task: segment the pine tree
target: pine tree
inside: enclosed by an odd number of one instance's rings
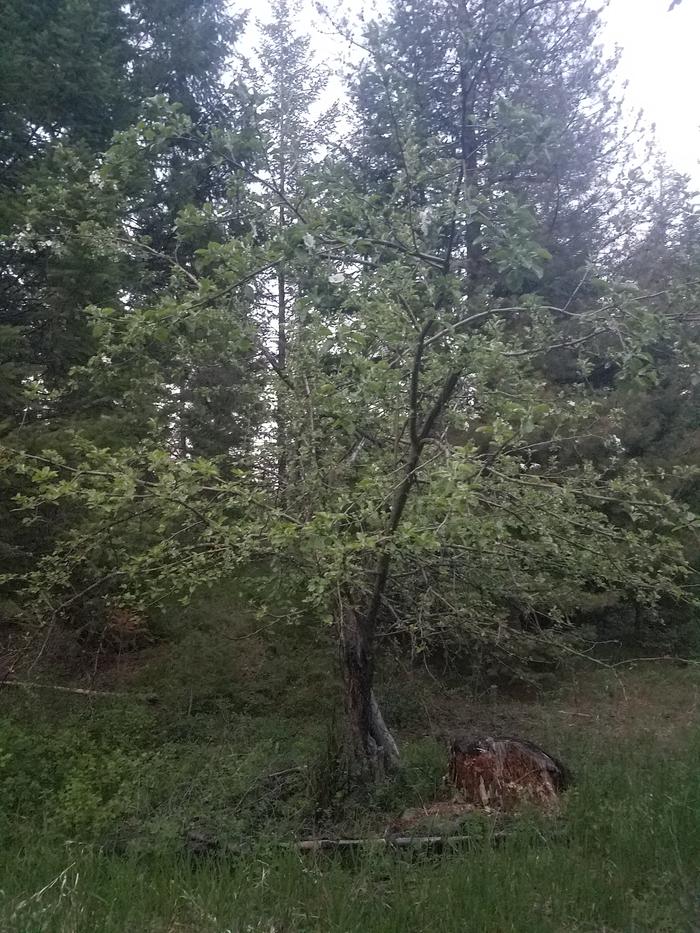
[[[253,83],[260,100],[256,123],[262,155],[258,170],[265,192],[259,204],[261,226],[281,244],[304,218],[312,193],[311,175],[323,153],[323,145],[329,141],[334,115],[330,111],[314,117],[313,113],[326,86],[326,73],[314,63],[308,36],[297,31],[296,24],[302,4],[281,0],[273,0],[269,21],[261,26],[261,44],[257,53]],[[287,409],[287,397],[293,377],[288,374],[290,344],[300,324],[293,317],[298,287],[293,266],[283,258],[277,263],[273,290],[276,339],[276,436],[278,480],[281,488],[287,486],[290,455],[294,459],[287,430],[290,413]]]
[[[355,141],[358,175],[396,199],[399,192],[413,212],[410,236],[418,238],[427,252],[437,251],[449,236],[440,213],[444,205],[464,186],[473,204],[474,220],[459,227],[456,248],[464,246],[477,266],[484,223],[498,224],[503,204],[524,205],[534,214],[539,244],[550,254],[547,263],[534,263],[527,282],[561,303],[590,293],[585,268],[610,253],[627,231],[632,210],[638,214],[646,180],[629,174],[639,160],[634,157],[634,127],[624,130],[620,103],[613,93],[614,59],[603,54],[598,15],[583,5],[560,0],[546,4],[516,0],[429,0],[423,3],[393,2],[387,15],[366,29],[367,56],[353,87],[360,126]],[[426,185],[421,176],[436,159],[459,160],[459,177],[447,177],[439,189]],[[507,292],[511,285],[503,280],[498,286]]]
[[[118,303],[125,286],[134,289],[134,269],[91,254],[78,234],[82,222],[106,222],[127,205],[92,204],[88,193],[95,157],[108,143],[113,133],[129,126],[143,111],[143,100],[160,94],[180,103],[191,118],[200,124],[217,119],[225,107],[223,75],[241,21],[229,14],[222,0],[143,0],[125,5],[112,0],[66,2],[8,0],[0,14],[0,26],[5,42],[0,71],[0,267],[0,325],[5,336],[2,346],[4,371],[14,374],[4,429],[33,416],[25,376],[50,394],[63,387],[71,367],[86,362],[92,351],[89,323],[82,310],[88,305]],[[208,198],[214,180],[202,154],[174,140],[149,191],[128,206],[130,224],[160,253],[172,247],[174,218],[184,204]]]

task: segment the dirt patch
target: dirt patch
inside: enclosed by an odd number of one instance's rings
[[[459,831],[461,825],[467,817],[475,811],[475,806],[462,799],[445,801],[437,801],[424,806],[406,809],[402,814],[390,823],[387,829],[387,833],[397,833],[452,834]]]
[[[601,667],[581,672],[555,690],[541,692],[534,698],[503,696],[494,691],[485,696],[474,697],[467,686],[442,685],[429,676],[416,672],[407,677],[405,692],[409,693],[416,708],[415,723],[400,731],[405,735],[437,736],[447,744],[453,735],[526,735],[545,747],[561,750],[584,738],[589,743],[651,739],[665,747],[673,747],[684,741],[689,731],[696,727],[700,706],[700,664],[667,661],[632,664],[614,669]]]

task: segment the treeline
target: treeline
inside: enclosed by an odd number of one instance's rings
[[[353,759],[376,772],[398,756],[372,690],[377,644],[387,637],[410,653],[439,652],[492,675],[525,676],[586,648],[583,640],[607,618],[629,619],[635,637],[664,638],[665,650],[692,634],[700,439],[697,339],[700,290],[700,213],[686,179],[668,168],[641,121],[631,121],[614,91],[614,61],[601,48],[599,15],[568,0],[397,0],[382,17],[353,22],[320,7],[317,14],[350,54],[342,102],[328,106],[327,70],[315,61],[294,4],[274,0],[254,54],[242,52],[243,19],[221,0],[35,0],[6,0],[0,18],[5,44],[0,69],[0,458],[0,545],[4,620],[23,625],[60,624],[95,638],[117,618],[147,618],[157,607],[224,579],[236,579],[252,604],[332,626],[341,646]]]

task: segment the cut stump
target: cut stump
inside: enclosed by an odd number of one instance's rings
[[[507,737],[501,738],[484,737],[480,738],[457,738],[451,743],[448,779],[458,790],[465,801],[477,807],[507,810],[522,802],[530,802],[548,808],[556,804],[560,795],[571,783],[570,773],[562,763],[532,743],[516,738]]]

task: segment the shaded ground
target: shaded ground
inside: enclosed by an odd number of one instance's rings
[[[524,699],[494,694],[487,698],[474,699],[465,689],[437,685],[424,677],[411,677],[409,691],[417,690],[432,734],[444,736],[465,732],[479,734],[518,734],[561,743],[567,748],[582,736],[608,740],[652,738],[663,744],[673,745],[684,738],[688,729],[697,724],[700,704],[700,666],[696,663],[682,663],[671,661],[650,661],[622,664],[615,668],[591,667],[574,675],[558,688]]]

